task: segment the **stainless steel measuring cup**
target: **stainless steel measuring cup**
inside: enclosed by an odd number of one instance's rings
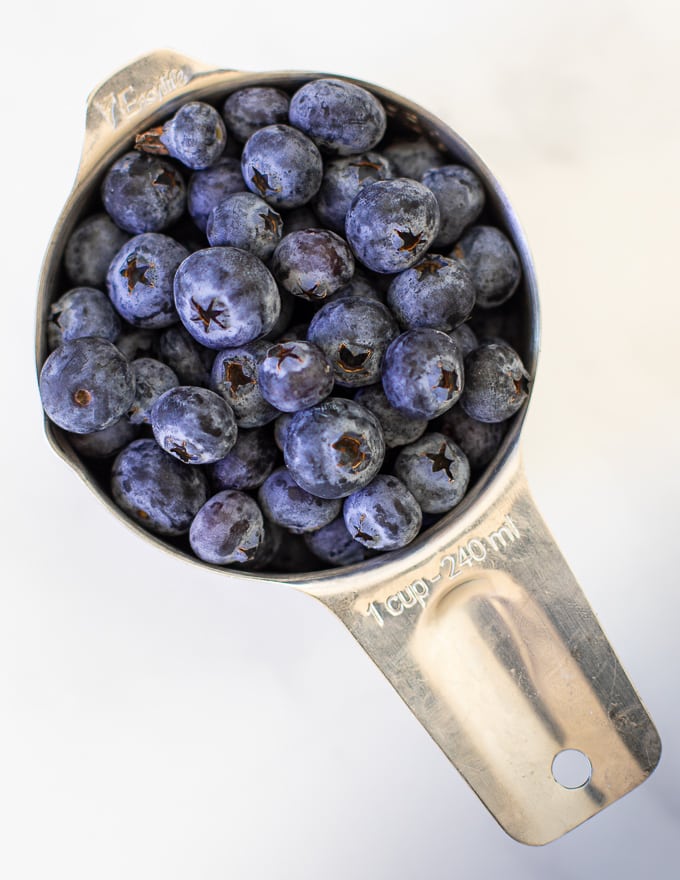
[[[561,836],[637,786],[653,771],[660,757],[659,736],[532,500],[524,476],[518,449],[524,412],[515,417],[499,452],[463,502],[409,547],[349,568],[295,575],[245,574],[210,566],[227,577],[258,578],[283,582],[321,601],[343,622],[504,829],[521,843],[542,844]],[[71,231],[94,204],[103,173],[113,160],[130,148],[134,135],[173,113],[187,99],[216,100],[245,85],[272,84],[291,90],[322,74],[298,72],[249,73],[211,69],[176,53],[162,50],[134,62],[96,89],[88,99],[85,141],[77,179],[47,248],[39,288],[36,358],[39,367],[47,356],[46,327],[50,304],[62,290],[62,253]],[[452,130],[425,110],[381,88],[365,83],[382,99],[390,117],[404,127],[424,134],[483,178],[491,208],[514,244],[523,265],[523,286],[515,295],[522,323],[518,347],[531,374],[535,374],[538,346],[538,297],[533,266],[523,232],[502,190],[478,157]],[[95,472],[76,456],[65,434],[46,419],[46,431],[52,445],[112,511],[146,539],[194,564],[204,564],[124,518]],[[573,752],[581,755],[585,770],[573,783],[559,776],[559,760]]]

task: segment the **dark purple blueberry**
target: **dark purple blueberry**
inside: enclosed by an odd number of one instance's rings
[[[169,327],[160,334],[158,342],[158,357],[174,371],[183,385],[198,385],[208,387],[210,380],[210,373],[215,352],[200,345],[189,333],[183,325]]]
[[[378,301],[356,297],[342,297],[324,305],[313,318],[308,329],[308,339],[321,348],[332,365],[336,382],[343,387],[356,387],[375,383],[380,380],[382,362],[387,348],[400,331],[388,308]]]
[[[128,235],[116,226],[106,213],[98,213],[88,217],[79,223],[71,234],[64,250],[64,266],[67,274],[74,285],[90,287],[100,287],[104,285],[109,264],[117,252],[127,240]]]
[[[221,200],[211,213],[207,223],[206,234],[211,246],[227,245],[243,249],[264,260],[269,259],[281,239],[283,226],[282,218],[263,199],[251,192],[239,192],[230,195]]]
[[[473,226],[460,238],[451,254],[463,262],[471,275],[477,292],[477,305],[482,308],[492,308],[500,305],[510,298],[518,287],[521,275],[521,267],[516,251],[507,237],[498,228],[487,226]]]
[[[257,130],[270,125],[288,122],[289,96],[284,92],[277,88],[261,86],[242,88],[234,92],[225,100],[223,107],[223,117],[229,131],[241,142],[247,141]]]
[[[367,268],[380,273],[392,273],[399,272],[415,264],[426,253],[437,233],[439,225],[439,209],[435,198],[431,191],[416,181],[403,178],[379,181],[362,189],[351,204],[346,217],[346,236],[355,255]]]
[[[379,471],[384,457],[385,445],[379,421],[369,410],[350,400],[339,398],[330,398],[317,405],[294,415],[286,433],[284,448],[284,460],[296,482],[309,492],[323,498],[342,498],[367,485]]]
[[[129,421],[133,424],[150,424],[151,410],[158,397],[166,391],[180,384],[178,377],[170,367],[160,361],[153,358],[140,358],[130,362],[135,382],[135,396],[127,414]]]
[[[176,536],[188,532],[193,518],[207,499],[208,493],[206,477],[199,468],[188,468],[163,451],[153,439],[141,439],[131,443],[117,456],[112,469],[112,492],[115,503],[136,522],[160,536]]]
[[[227,133],[220,114],[211,105],[197,101],[193,101],[185,104],[168,120],[164,124],[137,135],[135,145],[137,150],[156,155],[168,155],[193,170],[202,170],[212,165],[221,157],[227,142]]]
[[[437,423],[437,430],[449,437],[461,448],[467,457],[473,472],[478,473],[482,471],[495,455],[505,435],[507,426],[505,422],[490,423],[478,421],[468,416],[460,405],[456,405],[446,412]]]
[[[317,229],[307,229],[293,232],[283,238],[274,253],[272,260],[272,270],[276,278],[283,288],[295,296],[312,301],[322,300],[350,281],[354,272],[354,258],[350,249],[344,239],[329,230]]]
[[[271,125],[256,131],[245,144],[242,155],[242,173],[247,187],[276,208],[295,208],[311,200],[320,187],[323,171],[323,165],[320,153],[312,141],[298,130],[286,125]]]
[[[138,328],[125,327],[115,343],[116,346],[119,350],[130,362],[141,357],[153,356],[156,347],[162,334],[160,334],[156,331]]]
[[[386,446],[390,448],[404,445],[412,442],[419,438],[427,429],[428,421],[424,418],[411,418],[392,406],[388,400],[380,384],[358,389],[353,400],[371,411],[378,419],[382,428]]]
[[[121,323],[107,296],[100,290],[89,287],[77,287],[65,293],[51,306],[47,331],[49,348],[53,350],[64,342],[83,337],[100,337],[114,343],[121,332]]]
[[[134,237],[125,243],[112,260],[107,275],[107,287],[110,299],[117,312],[134,326],[150,329],[169,327],[179,319],[174,304],[173,283],[175,274],[179,266],[189,255],[189,250],[169,236],[156,233],[146,233]]]
[[[290,105],[289,118],[292,125],[304,132],[321,148],[342,156],[362,153],[373,148],[383,137],[386,127],[386,113],[380,101],[363,87],[339,79],[330,78],[315,80],[304,85],[293,95]]]
[[[464,380],[463,359],[457,344],[444,332],[428,328],[418,328],[404,333],[395,339],[386,352],[383,364],[383,387],[390,404],[413,418],[431,419],[440,415],[456,403],[462,393]]]
[[[416,180],[420,180],[423,174],[429,169],[443,165],[444,157],[434,145],[426,139],[422,137],[415,140],[402,140],[396,141],[383,150],[383,154],[394,166],[396,173],[400,176]]]
[[[516,351],[504,342],[488,342],[481,345],[465,358],[465,387],[460,403],[466,413],[472,418],[482,422],[502,422],[517,412],[528,398],[530,377]]]
[[[205,232],[208,219],[211,212],[226,196],[236,192],[242,192],[246,189],[241,170],[240,160],[233,157],[222,157],[218,162],[206,169],[194,172],[189,178],[187,194],[187,206],[188,212],[196,225],[201,231]]]
[[[343,507],[343,517],[349,534],[357,541],[370,549],[384,551],[396,549],[406,546],[418,535],[422,520],[422,511],[416,499],[402,481],[391,475],[378,475],[369,485],[351,494],[345,501]]]
[[[463,323],[454,330],[449,333],[450,336],[458,345],[464,358],[480,344],[475,333],[468,323]]]
[[[366,548],[354,539],[347,529],[343,517],[339,516],[329,524],[320,529],[305,535],[305,542],[314,555],[323,561],[334,566],[341,566],[350,565],[361,562],[366,558]]]
[[[168,162],[157,157],[133,151],[125,154],[112,165],[104,179],[101,192],[104,207],[114,222],[123,229],[134,234],[162,231],[180,218],[185,208],[186,198],[185,183],[179,171]]]
[[[69,439],[76,453],[83,457],[100,459],[112,456],[137,437],[139,433],[139,428],[131,423],[127,418],[122,417],[112,425],[99,431],[83,434],[70,434]]]
[[[265,357],[258,367],[258,380],[263,397],[281,412],[296,412],[319,403],[331,393],[334,383],[333,369],[328,359],[322,350],[311,342],[301,340],[277,344],[269,348]]]
[[[39,381],[43,408],[51,421],[68,431],[81,434],[102,430],[112,425],[126,413],[134,397],[134,381],[132,372],[126,359],[111,342],[97,337],[83,337],[66,342],[49,355],[42,368]]]
[[[156,400],[151,413],[151,424],[156,441],[162,449],[185,464],[198,465],[211,463],[224,457],[234,445],[237,435],[237,426],[232,410],[223,398],[208,389],[195,386],[178,386],[165,392]]]
[[[211,372],[210,387],[223,398],[232,408],[237,424],[241,428],[251,428],[264,425],[276,418],[279,412],[263,397],[258,378],[258,370],[270,347],[270,342],[263,340],[258,340],[242,346],[224,349],[217,354]]]
[[[280,310],[280,297],[274,279],[261,261],[256,257],[239,249],[230,247],[212,247],[192,253],[180,266],[175,276],[174,286],[176,307],[183,324],[197,341],[208,348],[221,349],[245,344],[268,333],[277,321]]]
[[[312,494],[299,486],[286,467],[279,467],[264,482],[258,492],[258,499],[263,512],[268,519],[298,534],[313,531],[326,525],[339,515],[342,504],[339,499],[328,499]]]
[[[440,433],[432,432],[424,435],[416,441],[400,450],[394,465],[394,472],[404,483],[415,497],[425,513],[443,513],[451,509],[461,501],[468,487],[470,476],[470,465],[464,452],[448,437]]]
[[[262,514],[256,502],[246,494],[238,491],[224,490],[211,497],[198,511],[190,527],[189,536],[190,545],[197,557],[206,562],[219,565],[227,565],[235,563],[246,563],[254,559],[260,546],[264,539],[264,524]]]
[[[466,227],[475,222],[484,208],[485,194],[482,182],[474,172],[462,165],[447,165],[429,169],[421,176],[421,182],[435,194],[440,210],[440,229],[433,243],[434,248],[450,247],[458,240]]]
[[[475,287],[467,270],[460,261],[435,254],[427,254],[422,260],[393,278],[387,293],[387,302],[402,327],[406,329],[425,327],[446,331],[454,329],[469,317],[475,304]]]
[[[380,154],[372,152],[359,155],[331,160],[325,164],[323,180],[314,202],[314,208],[319,218],[325,225],[344,235],[346,215],[352,201],[361,189],[379,180],[390,179],[395,176],[391,164]]]
[[[249,490],[259,487],[273,470],[278,458],[278,450],[272,441],[271,432],[261,428],[249,430],[239,430],[236,443],[225,457],[211,465],[210,472],[213,483],[217,489],[228,489]]]

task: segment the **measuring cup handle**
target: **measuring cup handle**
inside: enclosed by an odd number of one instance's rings
[[[197,79],[204,80],[208,90],[212,79],[219,76],[223,82],[226,71],[215,69],[171,50],[158,50],[137,60],[115,73],[88,95],[85,138],[76,182],[82,180],[106,158],[110,161],[110,150],[123,134],[130,134],[130,149],[133,145],[133,135],[150,122],[153,114],[163,108],[163,113],[169,116],[191,89],[195,99]]]
[[[518,456],[493,480],[483,498],[494,492],[491,503],[481,503],[440,538],[434,551],[423,555],[405,572],[393,572],[355,590],[321,598],[345,624],[506,831],[521,842],[540,845],[558,837],[640,784],[653,770],[660,757],[660,738],[531,498]],[[579,757],[583,766],[581,778],[560,777],[560,760]]]

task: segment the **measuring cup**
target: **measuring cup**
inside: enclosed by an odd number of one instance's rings
[[[543,844],[561,836],[637,786],[654,770],[660,755],[659,736],[531,498],[521,464],[518,442],[526,408],[513,419],[500,450],[462,503],[408,547],[347,568],[293,575],[247,574],[209,566],[227,577],[277,580],[318,599],[341,620],[507,833],[522,843]],[[65,288],[61,264],[64,247],[76,223],[94,207],[103,173],[113,160],[131,148],[134,135],[171,115],[185,100],[218,100],[239,87],[268,84],[291,90],[323,74],[298,72],[249,73],[210,69],[175,52],[159,51],[130,64],[95,90],[88,99],[84,149],[74,187],[49,243],[40,279],[36,352],[39,367],[47,357],[46,328],[50,304]],[[533,264],[523,232],[501,188],[475,153],[445,124],[415,104],[372,84],[366,84],[382,101],[391,120],[430,139],[482,178],[495,220],[511,238],[522,262],[523,282],[515,301],[520,319],[519,350],[532,377],[535,373],[539,342],[537,290]],[[197,565],[205,565],[187,553],[141,529],[113,505],[105,479],[76,456],[65,433],[46,420],[46,432],[52,445],[120,519],[158,546]],[[582,765],[574,780],[560,776],[560,762],[579,755]]]

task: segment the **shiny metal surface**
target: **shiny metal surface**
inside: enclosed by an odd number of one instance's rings
[[[542,844],[559,837],[641,783],[654,770],[660,755],[660,738],[531,499],[522,470],[518,446],[523,414],[515,420],[494,462],[461,506],[408,548],[359,566],[296,576],[237,575],[281,581],[320,600],[345,624],[508,834],[525,843]],[[210,70],[174,52],[158,52],[132,63],[94,91],[88,100],[85,144],[75,186],[57,224],[46,254],[39,288],[36,357],[39,366],[46,356],[45,324],[49,305],[59,292],[61,253],[73,226],[92,204],[105,166],[132,146],[134,133],[168,115],[188,97],[214,99],[240,86],[269,82],[291,88],[322,74],[289,72],[248,73]],[[502,191],[486,167],[462,140],[438,119],[405,100],[371,84],[393,117],[410,129],[421,130],[482,176],[499,222],[512,237],[523,264],[524,285],[517,295],[522,317],[521,353],[530,373],[535,374],[538,346],[538,299],[533,266],[524,235]],[[104,484],[75,456],[64,433],[46,421],[49,441],[115,514],[146,539],[196,565],[204,564],[126,520],[112,502]],[[569,789],[553,778],[553,759],[569,748],[585,754],[593,770],[588,781]]]

